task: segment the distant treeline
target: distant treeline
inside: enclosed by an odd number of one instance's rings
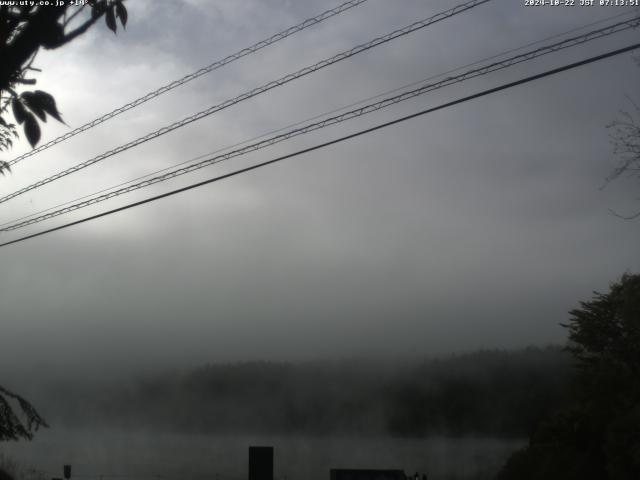
[[[565,405],[569,396],[571,364],[570,357],[557,346],[510,351],[483,351],[435,360],[389,364],[350,361],[300,364],[256,362],[232,364],[208,365],[186,373],[149,377],[125,383],[93,384],[74,383],[58,384],[47,391],[42,410],[52,425],[83,426],[107,425],[179,432],[346,434],[421,436],[433,434],[523,436],[529,434],[540,421]]]

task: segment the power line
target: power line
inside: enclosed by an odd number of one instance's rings
[[[466,73],[395,96],[321,121],[271,138],[228,153],[207,159],[197,164],[177,169],[173,171],[85,201],[22,222],[18,219],[1,225],[13,224],[8,227],[0,229],[0,231],[10,231],[30,225],[91,205],[173,178],[222,161],[264,148],[299,135],[304,134],[384,108],[388,106],[440,88],[472,78],[489,73],[560,50],[634,27],[640,19],[639,17],[625,22],[620,22],[616,24],[525,53]],[[81,198],[91,197],[91,194]],[[28,218],[38,214],[26,216]],[[72,202],[67,202],[62,205],[66,205]],[[146,175],[140,178],[150,177]],[[165,171],[173,167],[168,167]]]
[[[553,39],[560,38],[567,35],[617,18],[633,16],[634,12],[629,11],[610,16],[531,42],[516,47],[449,70],[384,92],[371,96],[338,108],[315,115],[285,126],[270,130],[259,135],[225,146],[171,166],[148,173],[105,188],[92,193],[71,199],[33,213],[0,224],[0,228],[10,224],[19,222],[85,199],[161,173],[183,165],[197,161],[211,155],[240,146],[303,124],[347,109],[406,89],[443,76],[498,58]]]
[[[13,165],[24,159],[34,155],[121,114],[165,93],[213,71],[246,56],[254,53],[264,48],[321,22],[368,1],[369,0],[350,0],[332,9],[326,11],[314,17],[309,18],[298,24],[282,31],[200,69],[155,90],[91,121],[64,134],[32,150],[9,161],[9,165]]]
[[[191,163],[211,155],[240,146],[303,124],[347,109],[406,89],[423,83],[492,60],[523,49],[549,41],[617,18],[633,16],[634,12],[629,11],[610,16],[531,42],[524,44],[458,67],[410,83],[405,85],[370,96],[335,109],[330,110],[263,133],[255,136],[197,156],[188,160],[136,177],[89,194],[74,198],[39,211],[0,224],[0,227],[23,220],[98,194],[103,193],[186,164]]]
[[[610,16],[531,42],[481,59],[417,81],[368,97],[341,107],[312,116],[244,140],[225,146],[171,166],[151,172],[89,194],[74,198],[39,211],[0,224],[0,227],[42,214],[58,208],[126,185],[201,159],[214,154],[240,146],[303,124],[347,109],[406,89],[443,76],[489,61],[526,48],[582,30],[586,28],[604,23],[611,20],[625,16],[632,16],[634,12],[625,12]]]
[[[4,202],[63,177],[69,175],[112,156],[149,141],[243,101],[263,93],[341,61],[406,35],[490,1],[492,0],[472,0],[382,36],[309,66],[279,78],[247,92],[178,121],[99,155],[0,198],[0,204]]]
[[[3,247],[90,221],[161,199],[244,173],[290,158],[314,151],[406,121],[440,110],[448,108],[475,99],[566,71],[640,48],[640,43],[635,44],[576,62],[489,89],[456,100],[387,122],[329,141],[263,162],[177,189],[101,213],[29,235],[0,244]]]
[[[443,76],[492,60],[523,49],[532,46],[582,30],[624,16],[632,16],[634,12],[625,12],[603,18],[596,21],[555,34],[481,59],[422,79],[357,101],[329,111],[324,112],[266,132],[255,136],[197,156],[188,160],[136,177],[89,194],[74,198],[36,212],[0,224],[0,227],[27,219],[58,208],[132,183],[172,169],[236,147],[240,146],[303,124],[347,109],[406,89]]]
[[[309,124],[226,153],[209,158],[168,172],[119,189],[110,191],[102,195],[96,194],[85,196],[93,198],[55,210],[49,209],[42,213],[28,216],[24,219],[19,219],[2,224],[0,230],[6,232],[22,228],[92,205],[198,170],[290,139],[373,112],[447,86],[484,75],[552,53],[626,30],[640,24],[640,16],[636,18],[621,22],[549,45],[478,68],[466,72],[454,77],[449,77],[435,83],[428,84],[353,110]],[[62,205],[67,205],[72,202],[68,202]]]

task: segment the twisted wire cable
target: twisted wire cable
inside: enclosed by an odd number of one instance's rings
[[[101,218],[174,195],[251,171],[294,157],[318,150],[407,121],[416,118],[441,110],[449,108],[482,97],[566,71],[573,69],[640,48],[640,43],[636,43],[600,55],[552,69],[470,95],[433,107],[386,122],[291,153],[256,164],[174,190],[74,221],[12,240],[0,244],[0,248],[21,242]]]
[[[340,5],[309,19],[269,37],[198,70],[153,91],[120,107],[78,127],[26,153],[15,158],[8,162],[10,166],[32,156],[121,114],[165,93],[237,60],[251,54],[321,22],[368,1],[369,0],[350,0]]]
[[[23,221],[18,221],[0,229],[0,232],[7,232],[37,223],[143,188],[252,152],[268,147],[286,140],[377,111],[407,100],[450,85],[484,75],[564,49],[582,44],[636,27],[640,25],[640,17],[636,17],[591,32],[514,56],[510,58],[468,71],[462,74],[425,85],[359,108],[309,124],[226,153],[209,158],[196,163],[179,168],[112,191]]]
[[[112,156],[149,141],[241,102],[305,76],[398,38],[404,36],[488,2],[492,0],[472,0],[384,35],[323,60],[311,66],[306,67],[260,86],[240,95],[185,118],[99,155],[11,193],[0,198],[0,204],[11,199],[90,166]]]
[[[156,170],[97,191],[65,201],[47,208],[0,224],[0,231],[3,226],[30,218],[72,203],[115,189],[172,169],[233,148],[253,142],[260,139],[304,124],[309,122],[388,95],[405,90],[431,80],[445,76],[504,56],[544,42],[558,38],[617,18],[633,16],[633,12],[625,12],[606,17],[590,23],[519,46],[449,70],[445,72],[428,77],[360,100],[338,108],[280,127],[250,138],[225,146],[171,166]]]

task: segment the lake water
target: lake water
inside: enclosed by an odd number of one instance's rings
[[[72,464],[72,479],[85,480],[142,480],[151,478],[170,480],[245,480],[248,476],[248,445],[268,445],[274,447],[274,475],[279,480],[329,480],[329,468],[362,468],[403,469],[406,473],[425,472],[430,480],[491,478],[514,450],[524,445],[525,441],[475,437],[456,438],[444,437],[432,437],[424,439],[400,439],[381,437],[350,437],[258,436],[242,435],[224,436],[130,432],[97,430],[90,431],[53,429],[40,431],[32,442],[8,443],[0,444],[0,451],[24,465],[43,471],[46,478],[62,477],[62,464]]]

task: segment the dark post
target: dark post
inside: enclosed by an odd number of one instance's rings
[[[66,480],[69,480],[71,477],[71,465],[64,465],[63,467],[63,471],[64,475],[63,475]]]
[[[249,446],[249,480],[273,480],[273,461],[274,451],[273,447],[263,446]]]

